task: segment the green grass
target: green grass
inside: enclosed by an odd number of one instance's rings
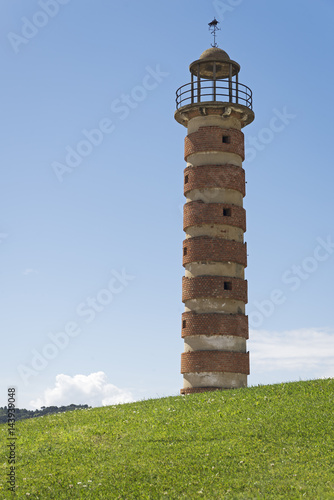
[[[108,407],[82,410],[22,421],[16,424],[18,438],[16,448],[17,491],[15,499],[65,499],[80,498],[103,499],[295,499],[334,499],[334,379],[327,379],[199,394],[183,397],[179,396]],[[4,457],[1,461],[0,499],[9,499],[14,496],[6,490],[6,474],[9,468]],[[7,425],[0,425],[0,433],[3,453],[7,436]]]

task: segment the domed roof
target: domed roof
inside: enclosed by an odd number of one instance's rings
[[[200,61],[207,60],[225,61],[224,62],[230,61],[230,58],[228,54],[223,50],[217,47],[211,47],[203,52],[200,57],[199,59]]]
[[[239,64],[231,60],[228,54],[223,50],[217,47],[211,47],[203,52],[198,60],[190,64],[190,70],[193,75],[198,76],[198,72],[201,78],[209,79],[213,78],[214,70],[217,79],[229,78],[231,69],[231,76],[236,75],[240,70]]]

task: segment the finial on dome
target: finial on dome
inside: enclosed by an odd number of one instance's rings
[[[218,45],[216,42],[216,32],[221,30],[218,27],[219,21],[215,20],[217,19],[215,17],[214,20],[212,22],[208,23],[209,27],[209,30],[212,35],[213,35],[214,39],[214,43],[210,45],[213,47],[218,47]]]

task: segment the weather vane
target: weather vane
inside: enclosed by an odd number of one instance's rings
[[[215,17],[214,20],[212,22],[208,23],[209,27],[209,30],[212,35],[213,35],[214,39],[214,43],[210,45],[213,47],[218,47],[218,45],[216,42],[216,32],[221,30],[218,27],[219,21],[215,20],[217,19]]]

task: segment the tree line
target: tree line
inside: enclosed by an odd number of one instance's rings
[[[58,407],[56,406],[51,406],[47,407],[43,406],[38,410],[33,410],[21,409],[15,408],[15,417],[16,421],[25,419],[38,417],[57,413],[71,411],[81,409],[87,409],[91,407],[86,404],[85,405],[81,405],[70,404],[70,405]],[[7,406],[3,407],[0,407],[0,423],[7,423]]]

